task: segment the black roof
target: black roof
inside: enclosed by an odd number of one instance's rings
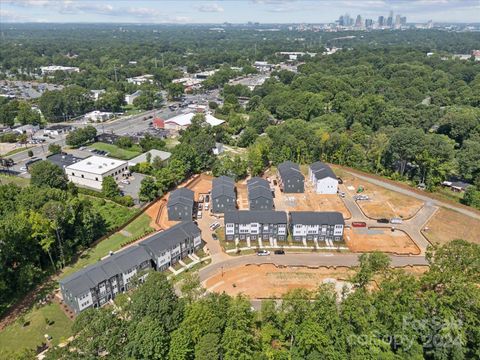
[[[195,236],[200,234],[200,230],[192,221],[180,223],[167,230],[155,234],[138,244],[116,253],[67,277],[59,282],[62,285],[75,296],[83,294],[95,287],[100,283],[111,278],[116,275],[123,273],[144,262],[151,259],[147,251],[149,249],[156,254],[173,247],[183,241],[188,237]]]
[[[46,157],[46,160],[62,168],[63,169],[66,167],[76,163],[84,159],[85,158],[78,157],[71,154],[64,153],[61,153],[57,154],[53,154],[49,156]]]
[[[212,190],[211,195],[213,199],[217,198],[217,197],[225,195],[225,196],[235,198],[235,188],[234,181],[232,178],[225,176],[220,176],[222,177],[214,178],[212,181]]]
[[[170,206],[178,204],[184,205],[191,206],[193,207],[194,201],[194,192],[191,190],[187,188],[178,188],[170,193],[167,206]]]
[[[48,127],[45,128],[45,130],[57,130],[70,129],[73,127],[69,125],[64,125],[58,124],[56,125],[52,125]]]
[[[344,225],[344,221],[343,216],[340,212],[326,212],[304,211],[291,211],[290,214],[291,224],[318,225],[335,225],[340,224]]]
[[[200,234],[200,230],[196,224],[191,221],[185,221],[187,222],[182,222],[164,231],[158,232],[140,243],[139,244],[140,246],[148,248],[152,253],[158,256],[166,250],[170,249],[176,246],[188,238],[196,236]]]
[[[310,168],[314,174],[317,180],[318,179],[322,179],[327,177],[331,177],[332,178],[337,179],[337,177],[331,168],[326,164],[320,161],[310,164]]]
[[[226,211],[224,217],[225,223],[232,223],[247,224],[251,223],[286,224],[287,222],[287,216],[286,212],[282,211],[264,210],[236,210],[234,211]]]
[[[279,173],[282,179],[291,178],[305,179],[304,178],[304,177],[300,170],[299,165],[290,161],[287,161],[280,163],[277,167]]]
[[[254,177],[247,181],[248,197],[250,200],[259,198],[260,197],[264,197],[268,199],[272,199],[273,201],[273,196],[271,190],[270,185],[268,181],[262,178],[258,177]]]

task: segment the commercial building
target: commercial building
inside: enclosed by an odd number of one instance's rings
[[[84,115],[84,118],[90,121],[97,122],[102,122],[107,120],[113,117],[114,115],[114,113],[110,112],[104,112],[96,110],[94,110]]]
[[[290,232],[294,241],[323,241],[327,240],[332,241],[339,241],[343,239],[344,225],[345,225],[343,217],[340,212],[325,212],[303,211],[291,211],[289,222],[290,228]]]
[[[338,180],[336,176],[330,167],[324,163],[319,161],[314,163],[309,166],[309,172],[308,176],[311,183],[316,193],[321,194],[336,194],[338,190]]]
[[[141,85],[145,83],[149,83],[153,82],[154,76],[150,74],[144,74],[146,75],[136,76],[138,77],[127,78],[127,82],[130,83],[137,85]]]
[[[242,240],[267,240],[271,242],[274,240],[287,240],[287,214],[283,211],[259,211],[237,210],[225,212],[224,223],[225,221],[225,238],[227,241]]]
[[[77,67],[61,66],[51,65],[53,66],[48,66],[42,67],[40,68],[42,73],[42,75],[49,75],[54,73],[58,71],[61,71],[69,73],[79,72],[81,70]]]
[[[279,186],[281,190],[285,193],[304,193],[304,177],[300,170],[299,165],[290,161],[286,161],[277,165],[277,170],[279,182]]]
[[[168,130],[177,131],[184,130],[190,126],[193,118],[196,114],[194,111],[190,113],[182,114],[174,117],[165,121],[164,124],[165,129]],[[224,123],[226,121],[215,118],[212,114],[205,114],[205,119],[206,123],[207,123],[213,127],[218,126]]]
[[[193,215],[194,197],[194,192],[187,188],[178,188],[170,193],[167,204],[168,218],[171,221],[177,221],[192,220]]]
[[[44,131],[43,131],[45,135],[50,135],[57,136],[61,134],[65,134],[72,130],[73,129],[72,126],[66,125],[52,125],[44,129]]]
[[[247,185],[249,205],[250,210],[273,210],[274,206],[272,190],[268,181],[262,178],[258,177],[254,177],[247,181]]]
[[[106,157],[92,156],[66,167],[65,169],[68,179],[77,185],[92,188],[101,191],[103,179],[109,176],[113,177],[117,181],[121,180],[123,176],[128,173],[128,163],[125,161]]]
[[[151,162],[156,158],[160,159],[163,165],[168,163],[168,159],[171,157],[171,153],[169,152],[153,149],[152,149],[136,157],[129,160],[128,161],[129,166],[134,166],[140,163],[143,163],[148,162],[148,157],[150,157],[150,162]]]
[[[138,244],[118,252],[59,281],[64,302],[77,313],[89,308],[98,308],[114,298],[117,294],[127,291],[131,286],[132,279],[137,275],[139,281],[143,281],[147,275],[148,270],[154,269],[161,271],[171,266],[201,246],[201,231],[193,222],[185,222],[176,225],[165,231],[156,233]]]
[[[73,155],[71,154],[63,153],[59,153],[57,154],[53,154],[46,157],[46,161],[48,161],[58,166],[64,170],[65,172],[67,167],[76,163],[84,159]]]
[[[212,205],[212,211],[215,213],[224,213],[227,211],[232,211],[236,209],[236,201],[235,184],[233,178],[225,176],[219,176],[221,177],[214,178],[212,182],[212,189],[211,193]]]

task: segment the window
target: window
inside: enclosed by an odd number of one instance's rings
[[[98,181],[98,177],[95,177],[95,180]]]
[[[70,174],[73,176],[75,176],[75,173],[73,172]]]
[[[84,178],[84,175],[82,173],[81,178]]]

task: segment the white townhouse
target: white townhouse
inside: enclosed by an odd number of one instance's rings
[[[342,214],[339,212],[325,212],[303,211],[292,211],[290,214],[290,232],[294,241],[309,241],[318,240],[323,241],[327,240],[332,241],[339,241],[343,240],[343,236],[345,223]]]
[[[318,161],[310,165],[309,168],[308,178],[314,189],[317,194],[336,194],[338,190],[338,181],[337,177],[329,166],[322,162]]]

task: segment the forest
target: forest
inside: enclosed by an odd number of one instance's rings
[[[478,286],[480,246],[459,240],[428,251],[429,269],[421,275],[413,275],[401,269],[389,268],[389,257],[380,253],[362,254],[356,273],[350,280],[354,285],[352,292],[345,289],[338,294],[330,285],[321,285],[316,291],[292,290],[280,302],[265,300],[259,311],[252,311],[250,302],[242,296],[233,298],[225,294],[205,293],[195,275],[186,277],[180,286],[183,296],[179,298],[173,286],[162,273],[150,272],[146,282],[131,292],[117,297],[113,306],[85,311],[77,317],[73,326],[74,338],[66,347],[49,350],[46,359],[136,359],[205,360],[290,359],[295,360],[316,359],[477,359],[480,355],[480,290]],[[26,352],[19,358],[28,360],[32,353]]]

